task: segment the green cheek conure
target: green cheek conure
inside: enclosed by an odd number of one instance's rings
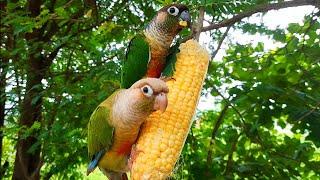
[[[128,47],[125,60],[123,64],[122,71],[122,79],[121,88],[128,88],[135,82],[143,77],[148,77],[159,78],[166,65],[166,58],[168,55],[170,48],[170,46],[175,36],[185,27],[189,27],[191,22],[191,18],[188,9],[185,5],[179,4],[173,4],[164,7],[160,9],[152,20],[141,33],[137,34],[131,41]]]
[[[165,111],[167,104],[167,98],[168,88],[164,81],[156,78],[146,78],[136,82],[128,89],[121,89],[116,91],[97,107],[91,116],[88,125],[88,153],[91,160],[87,169],[87,176],[98,166],[109,179],[116,180],[126,179],[127,177],[125,173],[129,170],[128,163],[132,146],[136,141],[139,131],[141,125],[151,113],[157,110]]]

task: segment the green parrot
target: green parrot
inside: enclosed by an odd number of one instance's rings
[[[121,88],[128,88],[135,82],[143,77],[148,77],[159,78],[166,65],[166,58],[170,51],[170,47],[173,40],[178,33],[185,27],[190,27],[191,21],[190,15],[186,6],[181,4],[171,4],[160,9],[152,20],[146,27],[143,32],[139,33],[131,40],[127,49],[126,57],[122,67],[122,79]]]
[[[147,78],[139,80],[128,89],[121,89],[116,91],[99,105],[95,110],[91,116],[88,125],[88,153],[91,160],[87,169],[87,176],[98,166],[110,180],[118,180],[127,179],[126,172],[129,170],[128,163],[132,146],[136,141],[139,131],[141,125],[151,113],[157,110],[164,112],[167,106],[167,98],[168,88],[165,82],[156,78]]]

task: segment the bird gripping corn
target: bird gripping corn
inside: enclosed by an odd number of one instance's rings
[[[137,152],[131,168],[131,177],[133,180],[148,179],[165,179],[171,175],[175,165],[180,155],[191,125],[198,101],[207,70],[210,56],[207,50],[200,46],[198,42],[194,40],[190,40],[180,45],[180,51],[177,55],[177,59],[175,67],[175,71],[172,79],[167,82],[169,88],[168,99],[168,105],[167,110],[163,113],[155,112],[148,117],[141,130],[139,138],[137,142],[135,151]]]

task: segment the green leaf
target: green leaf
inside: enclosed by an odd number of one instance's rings
[[[42,97],[42,95],[40,94],[36,96],[32,99],[31,104],[32,106],[33,104],[33,106],[37,104],[38,102]]]
[[[68,12],[66,11],[64,7],[59,7],[55,9],[55,13],[60,17],[65,19],[69,18]]]

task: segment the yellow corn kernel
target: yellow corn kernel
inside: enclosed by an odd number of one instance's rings
[[[167,82],[169,89],[167,110],[163,113],[156,112],[151,114],[141,129],[140,136],[137,142],[136,150],[141,152],[137,154],[132,166],[131,173],[131,178],[134,180],[147,179],[165,179],[170,176],[182,150],[184,143],[191,125],[192,121],[199,98],[203,82],[207,71],[208,63],[210,58],[209,53],[194,40],[190,40],[180,45],[180,53],[177,54],[176,70],[173,76],[173,79]],[[157,130],[149,130],[153,128]]]

